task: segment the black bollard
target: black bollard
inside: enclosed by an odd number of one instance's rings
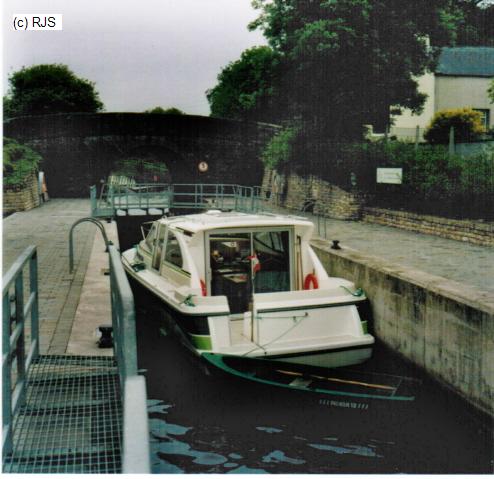
[[[339,240],[332,240],[332,244],[330,248],[335,250],[339,250],[342,248],[339,245]]]

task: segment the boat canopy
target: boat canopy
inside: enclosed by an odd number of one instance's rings
[[[266,214],[250,214],[235,212],[222,212],[218,210],[211,210],[205,213],[176,217],[161,218],[160,223],[166,224],[175,229],[194,234],[203,231],[228,228],[248,228],[292,226],[297,227],[303,236],[312,234],[313,228],[313,224],[304,218],[293,216]]]

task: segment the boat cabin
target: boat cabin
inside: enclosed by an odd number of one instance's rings
[[[151,267],[162,275],[175,281],[176,285],[199,286],[202,296],[226,296],[231,314],[241,314],[252,309],[252,295],[262,293],[287,292],[303,288],[303,271],[313,271],[309,264],[304,268],[303,263],[310,263],[310,258],[302,253],[302,243],[309,241],[313,225],[304,219],[264,215],[232,214],[214,211],[209,213],[177,218],[167,218],[151,223],[149,231],[143,231],[144,237],[138,250],[150,259]]]

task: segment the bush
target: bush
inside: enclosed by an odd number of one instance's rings
[[[355,189],[365,195],[369,204],[385,208],[406,210],[420,213],[451,217],[492,218],[494,213],[494,149],[470,156],[450,155],[446,146],[423,144],[416,148],[414,144],[396,141],[364,143],[334,143],[318,141],[299,135],[293,144],[289,161],[280,167],[303,176],[314,175],[347,190]],[[376,171],[377,167],[396,167],[403,168],[403,184],[376,184]]]
[[[11,189],[20,188],[24,186],[32,174],[36,172],[42,159],[40,155],[27,146],[19,144],[17,141],[9,138],[4,138],[3,149],[3,168],[4,188]]]
[[[482,114],[470,108],[463,108],[461,109],[455,109],[439,111],[433,117],[430,124],[427,128],[424,137],[430,144],[448,144],[451,126],[454,128],[454,142],[465,142],[472,141],[479,138],[486,131],[482,123]]]
[[[273,169],[286,163],[291,159],[293,145],[299,130],[295,127],[288,127],[290,128],[285,128],[275,135],[273,136],[264,149],[261,156],[264,164],[267,167]]]

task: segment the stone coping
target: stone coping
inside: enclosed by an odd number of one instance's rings
[[[470,285],[464,285],[459,282],[431,274],[406,266],[394,263],[376,256],[371,255],[346,247],[342,247],[339,250],[331,249],[329,241],[316,237],[311,240],[311,244],[317,248],[354,262],[364,264],[383,273],[393,276],[430,291],[436,294],[458,302],[483,312],[494,317],[494,298],[492,293],[474,287]]]

